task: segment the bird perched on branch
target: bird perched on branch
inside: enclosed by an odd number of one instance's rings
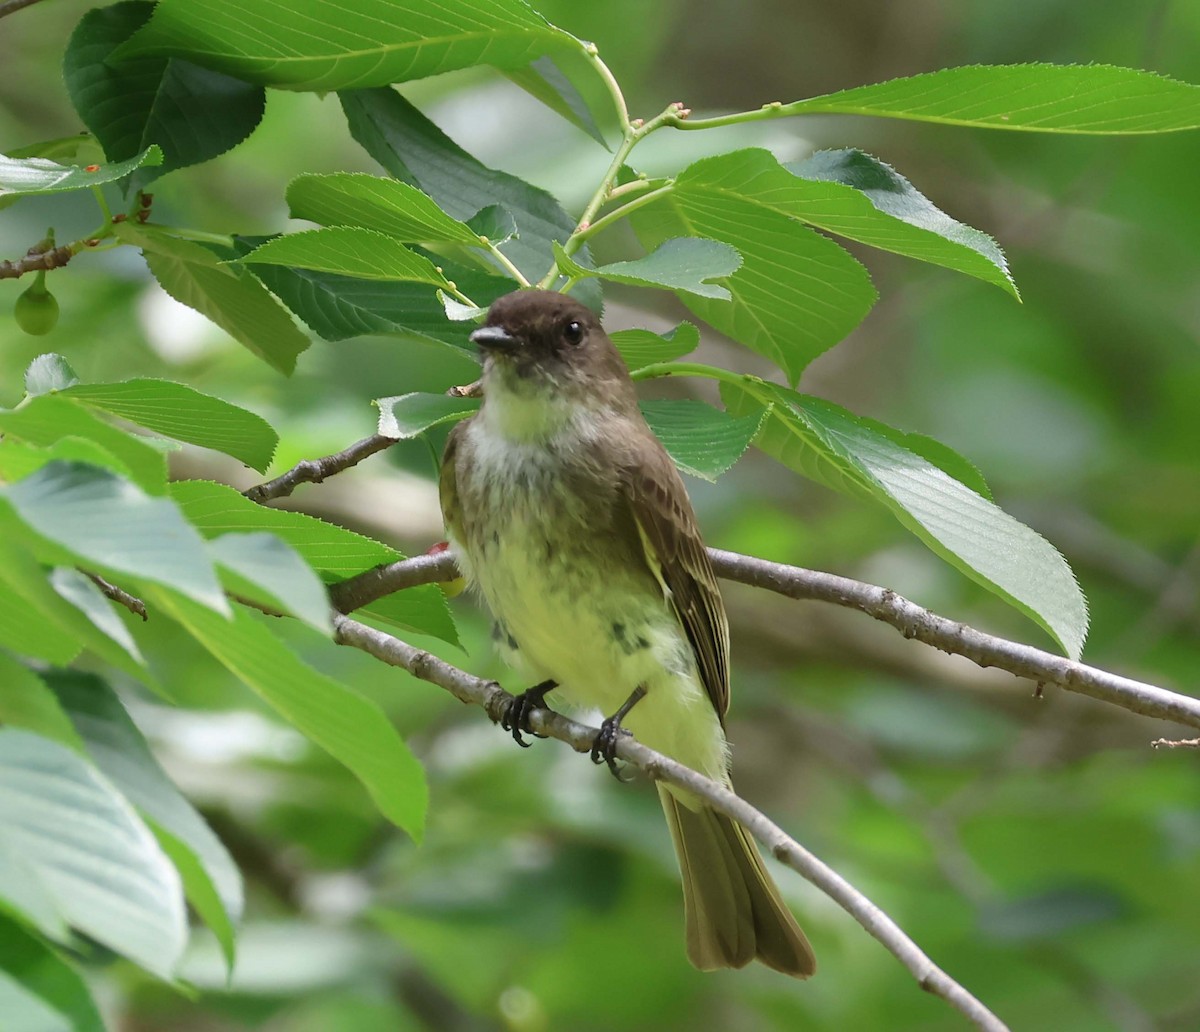
[[[516,699],[504,723],[522,746],[529,713],[552,691],[574,705],[600,708],[607,715],[591,756],[613,768],[616,742],[625,728],[641,742],[721,782],[730,782],[724,720],[729,703],[728,628],[725,610],[684,484],[672,461],[642,417],[628,369],[594,313],[572,298],[550,291],[522,290],[498,299],[471,338],[483,355],[483,407],[455,428],[448,441],[441,473],[441,502],[449,537],[467,581],[479,590],[495,618],[495,640],[504,659],[538,683]],[[683,790],[661,784],[658,789],[677,854],[684,887],[688,957],[697,968],[741,967],[754,960],[802,979],[816,970],[811,947],[778,893],[745,829]]]

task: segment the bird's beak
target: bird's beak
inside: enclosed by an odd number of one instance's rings
[[[507,351],[511,351],[521,346],[523,342],[520,338],[512,335],[501,326],[490,325],[481,327],[472,332],[469,339],[480,348]]]

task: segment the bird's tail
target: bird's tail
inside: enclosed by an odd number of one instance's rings
[[[807,978],[815,972],[815,959],[812,948],[780,896],[753,841],[739,824],[707,807],[691,810],[661,785],[659,791],[680,866],[685,900],[687,954],[692,964],[699,969],[741,968],[754,959],[792,977]]]

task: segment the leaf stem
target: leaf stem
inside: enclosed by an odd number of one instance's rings
[[[234,247],[234,236],[229,234],[220,234],[183,227],[177,227],[159,223],[148,222],[143,225],[148,229],[161,232],[184,239],[204,243],[211,243],[230,248]]]
[[[521,287],[527,288],[531,285],[524,275],[507,256],[503,254],[497,246],[490,241],[485,241],[481,237],[481,242],[488,252]]]
[[[719,116],[696,119],[680,117],[677,113],[668,118],[665,124],[680,130],[699,130],[784,117],[797,113],[791,109],[797,105],[785,105],[780,102],[771,102],[756,109]]]
[[[632,211],[649,204],[670,193],[673,188],[673,182],[669,182],[664,185],[641,195],[614,209],[604,215],[584,228],[576,231],[574,238],[582,242],[628,216]]]

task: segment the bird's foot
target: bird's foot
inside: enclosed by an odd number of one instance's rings
[[[529,734],[537,738],[547,737],[532,730],[529,724],[530,713],[535,709],[546,709],[545,696],[559,685],[553,680],[546,680],[515,696],[504,711],[500,722],[503,729],[510,732],[515,742],[523,748],[528,748],[532,743],[524,741],[522,734]]]
[[[635,704],[646,695],[645,687],[639,685],[617,712],[603,721],[590,751],[590,757],[595,764],[606,763],[612,775],[620,781],[625,781],[616,764],[616,749],[621,736],[627,736],[631,733],[621,726],[621,722]]]

